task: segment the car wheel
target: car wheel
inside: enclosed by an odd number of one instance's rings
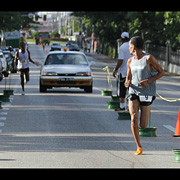
[[[92,93],[93,91],[93,86],[88,86],[84,88],[84,91],[88,93]]]
[[[4,77],[8,77],[9,74],[8,71],[4,71],[4,73],[3,71]]]
[[[42,85],[41,83],[41,79],[40,81],[39,88],[40,88],[40,92],[46,92],[47,91],[47,87]]]

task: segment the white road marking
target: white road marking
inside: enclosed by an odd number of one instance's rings
[[[5,107],[3,107],[2,110],[9,110],[9,108]]]
[[[14,99],[14,95],[12,95],[8,98],[12,100]]]
[[[163,90],[173,91],[172,90],[172,88],[170,88],[164,87]]]
[[[2,122],[0,122],[0,126],[4,126],[4,123]]]
[[[0,112],[0,115],[7,115],[9,113],[7,112]]]
[[[7,119],[6,117],[0,117],[0,120],[4,120],[3,121]]]
[[[163,126],[173,132],[175,132],[175,128],[169,125],[163,125]]]
[[[7,106],[11,106],[11,102],[4,102],[4,104],[2,105]]]

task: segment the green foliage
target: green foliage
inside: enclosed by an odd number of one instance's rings
[[[34,13],[32,12],[27,12],[9,11],[5,12],[1,11],[0,14],[0,30],[9,31],[17,30],[25,28],[29,28],[31,27],[31,23],[37,23],[35,22],[34,22],[32,18],[30,18],[27,16],[21,16],[24,15],[28,15],[30,13]]]
[[[51,33],[51,37],[60,37],[60,33],[59,35],[58,31],[54,31]]]
[[[117,39],[119,39],[122,32],[125,31],[129,32],[130,36],[141,35],[144,41],[149,40],[154,44],[158,45],[165,46],[168,40],[171,44],[174,49],[180,49],[180,12],[172,11],[174,12],[165,12],[161,11],[161,12],[150,11],[132,12],[134,11],[128,12],[125,11],[121,12],[84,12],[82,11],[80,12],[77,11],[72,13],[74,16],[83,18],[83,31],[87,31],[87,36],[90,36],[94,30],[96,37],[99,37],[100,41],[104,43],[109,44],[112,48],[116,48]]]
[[[34,37],[40,33],[37,31],[35,31],[32,35],[32,37]]]

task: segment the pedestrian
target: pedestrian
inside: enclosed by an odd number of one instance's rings
[[[87,51],[87,42],[85,40],[84,45],[84,53],[88,52]]]
[[[113,72],[113,76],[116,77],[116,74],[118,79],[117,86],[117,96],[119,97],[120,103],[120,108],[115,111],[121,111],[125,110],[125,102],[126,90],[127,90],[124,84],[125,82],[127,71],[127,62],[131,55],[129,51],[129,33],[127,32],[123,32],[121,35],[121,39],[122,43],[119,49],[118,60],[117,64],[114,71]]]
[[[45,50],[46,43],[44,42],[42,43],[43,51]]]
[[[91,53],[90,52],[91,45],[89,41],[87,43],[87,52]]]
[[[38,62],[34,62],[31,58],[30,56],[30,52],[29,50],[25,48],[25,44],[26,43],[22,42],[20,44],[20,50],[18,51],[16,51],[14,61],[16,65],[16,61],[18,60],[17,68],[19,72],[21,80],[22,91],[22,95],[25,95],[24,88],[24,74],[26,79],[26,84],[29,80],[29,61],[33,63],[34,64],[39,65]]]
[[[127,63],[127,74],[125,84],[126,88],[129,88],[129,110],[131,117],[131,130],[135,140],[137,146],[137,150],[134,155],[141,155],[143,151],[143,149],[140,143],[138,123],[139,108],[141,110],[140,117],[140,127],[144,129],[147,127],[150,113],[151,105],[155,99],[156,97],[156,85],[155,81],[160,78],[164,75],[164,71],[155,58],[151,55],[143,51],[143,45],[144,43],[142,38],[138,36],[137,36],[130,38],[129,45],[129,50],[133,57],[130,57]]]

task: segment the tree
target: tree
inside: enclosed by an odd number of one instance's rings
[[[60,33],[59,35],[58,31],[54,31],[51,33],[51,37],[60,37]]]
[[[0,30],[9,31],[18,30],[23,28],[27,28],[31,27],[31,23],[38,23],[34,21],[33,22],[33,18],[29,18],[28,15],[28,14],[32,12],[17,12],[19,11],[15,12],[10,11],[8,12],[2,12],[4,11],[0,12]],[[27,16],[22,16],[25,15]],[[33,11],[32,13],[34,13]]]
[[[144,41],[149,40],[154,44],[157,45],[165,46],[168,39],[170,41],[173,48],[176,49],[180,49],[180,12],[172,11],[174,12],[169,12],[141,11],[140,12],[134,11],[130,12],[73,12],[73,15],[79,17],[83,17],[84,31],[88,26],[88,31],[91,32],[89,29],[93,29],[96,36],[100,38],[101,42],[106,43],[113,47],[116,47],[116,41],[120,36],[123,31],[129,32],[130,36],[134,36],[138,35],[143,37]]]

